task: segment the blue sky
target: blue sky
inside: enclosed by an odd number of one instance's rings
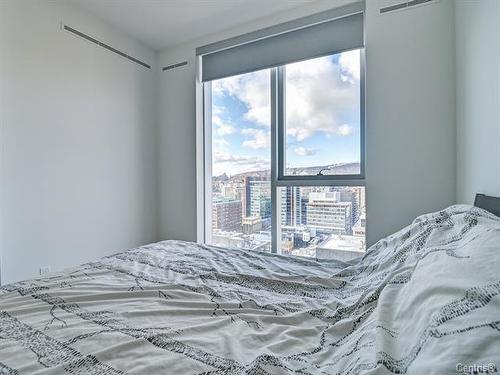
[[[286,67],[286,94],[287,166],[299,167],[359,161],[359,51],[352,51],[331,57],[327,57],[291,64]],[[270,74],[268,69],[239,76],[222,79],[212,83],[212,121],[213,175],[219,175],[224,172],[229,175],[256,170],[269,169],[270,157]]]

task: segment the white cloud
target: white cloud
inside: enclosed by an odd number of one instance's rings
[[[214,152],[227,152],[229,149],[229,143],[225,138],[221,137],[214,137],[212,143],[212,148]]]
[[[220,123],[217,127],[217,131],[218,135],[222,136],[227,135],[234,133],[234,128],[231,124],[225,123]]]
[[[250,128],[242,129],[241,134],[251,136],[251,139],[246,139],[248,140],[243,141],[242,146],[254,149],[270,148],[270,137],[269,130],[258,129]]]
[[[353,127],[347,124],[342,124],[337,130],[337,134],[341,136],[348,136],[352,134],[353,134],[354,130]]]
[[[215,105],[213,105],[212,108],[212,115],[220,116],[226,113],[226,109],[223,107]]]
[[[215,152],[213,156],[214,163],[215,162],[234,162],[240,164],[245,164],[249,162],[254,162],[260,158],[255,157],[247,156],[236,155],[228,153]]]
[[[227,94],[237,98],[246,105],[247,111],[245,114],[245,118],[256,123],[261,126],[270,126],[270,74],[267,69],[262,71],[254,72],[237,76],[222,79],[213,81],[212,86],[213,92]]]
[[[224,109],[220,107],[216,106],[212,109],[212,124],[214,128],[218,135],[222,136],[227,135],[234,133],[234,126],[222,118],[224,115]]]
[[[343,75],[343,79],[354,83],[360,80],[360,51],[358,50],[351,51],[345,52],[340,55],[339,62]]]
[[[267,159],[254,156],[236,155],[225,152],[214,152],[213,157],[213,175],[217,176],[225,173],[231,176],[240,173],[251,171],[257,171],[269,169],[270,161]]]
[[[345,74],[349,74],[348,69],[355,69],[353,65],[348,65],[348,61],[355,60],[355,56],[346,58],[345,67],[340,63],[335,65],[329,57],[321,58],[297,63],[287,66],[286,108],[287,114],[287,134],[292,136],[298,141],[302,141],[319,132],[329,135],[341,135],[340,129],[346,117],[355,115],[352,110],[359,108],[359,80],[354,77],[349,81],[342,78]]]
[[[357,122],[359,103],[360,68],[359,61],[359,51],[350,51],[341,54],[338,63],[334,63],[330,57],[315,59],[288,65],[286,69],[286,130],[292,141],[299,142],[303,141],[318,133],[322,133],[328,136],[348,136],[354,134],[356,123],[346,123],[346,120]],[[254,149],[268,148],[270,144],[270,78],[269,69],[214,81],[212,85],[215,94],[231,95],[241,101],[246,107],[245,119],[254,123],[257,128],[242,129],[241,133],[249,138],[242,141],[242,146]],[[231,134],[235,130],[230,121],[222,121],[224,108],[220,108],[213,112],[214,117],[219,117],[221,124],[217,124],[219,135]],[[299,153],[306,153],[307,149],[302,150],[297,147]]]
[[[317,149],[312,148],[298,147],[294,149],[294,153],[299,156],[310,156],[314,155],[317,151]]]

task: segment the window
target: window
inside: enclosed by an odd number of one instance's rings
[[[324,175],[359,175],[361,171],[360,107],[360,50],[354,50],[348,52],[290,64],[283,67],[284,81],[285,121],[285,175],[316,175],[320,173]]]
[[[267,251],[271,250],[271,221],[272,214],[271,191],[271,128],[270,69],[216,80],[205,85],[205,95],[211,97],[210,114],[211,129],[206,134],[210,133],[211,159],[211,190],[207,189],[212,201],[209,217],[207,242],[219,246]]]
[[[354,3],[343,7],[196,49],[201,62],[200,77],[203,83],[203,126],[198,134],[202,134],[202,174],[198,167],[199,193],[204,220],[201,241],[211,245],[303,256],[348,260],[358,257],[365,249],[366,219],[363,100],[364,52],[363,25],[364,3]]]
[[[355,180],[362,177],[362,144],[360,64],[361,56],[359,49],[279,67],[218,79],[204,84],[207,147],[212,151],[206,161],[211,183],[206,188],[206,197],[211,203],[206,214],[206,242],[211,245],[273,252],[273,242],[276,250],[284,254],[348,260],[359,256],[365,247],[365,188],[361,186],[338,186],[346,178]],[[272,129],[274,125],[284,147],[276,147],[276,160],[283,165],[284,174],[272,184]],[[283,108],[276,116],[276,121],[272,121],[272,97],[273,83],[276,89],[277,108]],[[276,220],[273,220],[273,207],[276,207]]]

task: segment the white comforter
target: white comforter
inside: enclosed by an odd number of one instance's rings
[[[372,246],[361,261],[351,264],[207,247],[185,242],[166,241],[126,251],[51,277],[3,286],[0,290],[0,374],[34,373],[45,374],[285,374],[372,374],[376,373],[457,374],[456,366],[484,365],[491,370],[500,365],[500,219],[471,206],[453,206],[443,211],[419,217],[412,225]]]

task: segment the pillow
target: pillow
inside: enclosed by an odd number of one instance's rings
[[[496,197],[489,196],[482,194],[476,194],[474,205],[475,206],[486,210],[494,214],[495,215],[500,217],[500,198]]]

